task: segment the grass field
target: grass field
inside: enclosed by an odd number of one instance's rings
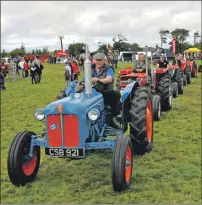
[[[111,182],[111,160],[112,156],[111,152],[102,151],[101,153],[94,153],[84,160],[71,161],[67,159],[44,157],[44,150],[41,149],[42,156],[41,163],[37,180],[33,183],[16,189],[9,181],[7,174],[7,157],[10,144],[13,138],[19,131],[26,130],[32,130],[39,135],[44,128],[44,124],[34,120],[34,111],[40,107],[44,108],[49,103],[55,100],[57,95],[64,86],[63,75],[63,65],[50,65],[46,64],[40,85],[32,85],[30,79],[26,80],[19,77],[16,82],[9,81],[6,85],[8,90],[1,93],[1,199],[1,203],[34,204],[45,203],[72,203],[106,204],[109,203],[114,204],[118,203],[127,204],[145,204],[149,203],[154,204],[201,204],[201,74],[196,78],[192,80],[192,84],[185,87],[184,94],[173,100],[173,110],[163,114],[161,121],[155,123],[154,128],[154,148],[152,152],[143,156],[135,156],[134,163],[132,182],[133,181],[131,188],[125,192],[120,194],[114,193]],[[120,67],[123,68],[129,64],[121,64]]]

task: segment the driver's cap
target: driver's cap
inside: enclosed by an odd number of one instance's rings
[[[93,57],[94,60],[101,60],[105,59],[105,54],[103,53],[96,53]]]

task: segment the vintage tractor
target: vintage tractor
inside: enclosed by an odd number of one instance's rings
[[[161,112],[161,110],[166,111],[172,109],[172,98],[174,94],[174,97],[176,92],[177,94],[177,89],[178,87],[176,82],[172,82],[172,80],[169,69],[158,69],[154,70],[152,67],[151,72],[151,76],[148,84],[147,81],[147,73],[133,73],[132,71],[132,67],[128,67],[124,70],[119,71],[118,79],[117,80],[116,85],[116,89],[122,91],[130,82],[134,81],[138,81],[140,86],[147,86],[151,90],[152,96],[153,113],[153,117],[156,121],[160,120]],[[146,63],[147,61],[147,54],[146,56]]]
[[[66,90],[67,97],[48,104],[44,109],[37,109],[35,113],[36,120],[41,121],[45,121],[46,131],[39,136],[31,131],[23,131],[18,133],[14,138],[11,144],[8,156],[8,175],[13,185],[18,186],[22,186],[32,181],[36,178],[40,164],[40,147],[45,149],[45,154],[54,157],[64,157],[72,159],[83,159],[88,156],[90,150],[110,149],[113,151],[112,164],[112,183],[115,191],[122,191],[130,187],[131,181],[133,162],[133,152],[143,153],[152,151],[153,141],[153,129],[152,106],[152,100],[150,91],[148,87],[140,87],[138,82],[136,81],[126,86],[121,96],[120,92],[115,91],[114,89],[104,92],[104,84],[96,84],[92,86],[91,79],[91,64],[88,55],[90,54],[86,45],[86,53],[87,57],[84,65],[85,81],[83,90],[77,90],[77,85],[75,81],[71,82]],[[112,97],[121,97],[121,107],[122,115],[120,121],[120,128],[115,128],[110,126],[111,116],[111,107],[104,104],[104,95],[108,94]],[[128,124],[130,128],[130,136],[126,136],[125,133],[128,128]]]
[[[183,59],[182,61],[181,59],[181,70],[183,71],[184,77],[183,76],[184,81],[184,85],[189,84],[191,84],[191,78],[193,77],[197,77],[197,63],[196,65],[195,61],[187,59]]]

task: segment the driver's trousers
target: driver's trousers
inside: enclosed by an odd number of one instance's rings
[[[110,93],[104,93],[100,92],[103,94],[104,102],[105,105],[109,105],[111,108],[111,113],[112,117],[114,117],[120,114],[120,108],[121,108],[120,104],[120,100],[121,94],[120,96],[113,91],[111,92],[113,93],[108,92]]]

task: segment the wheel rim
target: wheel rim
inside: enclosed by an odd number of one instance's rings
[[[152,134],[152,108],[150,100],[148,100],[146,110],[146,124],[147,134],[147,138],[148,142],[151,142]]]
[[[128,183],[129,182],[131,178],[132,166],[132,153],[131,148],[129,145],[127,148],[126,154],[126,158],[125,173],[125,179]]]
[[[34,150],[34,154],[32,158],[30,160],[26,160],[26,156],[27,158],[28,156],[27,150],[25,150],[26,154],[24,156],[22,167],[23,173],[28,176],[29,176],[34,172],[37,162],[37,154],[36,150]]]

